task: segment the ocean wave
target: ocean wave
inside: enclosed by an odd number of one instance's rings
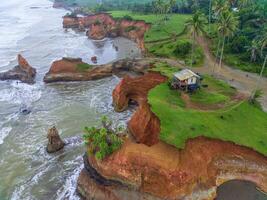
[[[0,144],[3,144],[4,142],[4,140],[8,135],[12,129],[11,127],[5,127],[1,129],[0,132]]]
[[[38,101],[41,97],[42,92],[41,91],[38,85],[30,85],[22,83],[16,81],[12,81],[11,86],[10,88],[3,89],[1,92],[0,101],[7,102],[15,103],[16,104],[20,104],[28,106],[32,104],[31,103]]]

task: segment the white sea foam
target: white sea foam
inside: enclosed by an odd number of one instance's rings
[[[1,129],[0,130],[0,144],[3,144],[4,142],[4,140],[8,135],[12,129],[11,127],[5,127]]]
[[[17,104],[22,104],[28,106],[32,103],[39,100],[41,97],[41,90],[40,90],[38,85],[30,85],[22,83],[16,82],[18,81],[13,81],[10,88],[8,88],[1,90],[0,101],[7,102],[11,102]]]

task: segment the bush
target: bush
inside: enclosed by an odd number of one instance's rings
[[[185,56],[190,53],[191,47],[192,49],[192,44],[188,41],[181,40],[180,42],[179,40],[173,52],[176,56]]]
[[[86,63],[81,63],[77,65],[77,70],[82,72],[87,70],[91,68],[92,68],[92,66]]]
[[[250,45],[250,43],[247,37],[245,36],[237,36],[233,38],[233,39],[228,46],[229,46],[228,52],[229,51],[233,53],[241,53],[246,52],[246,48],[245,47]]]
[[[96,21],[95,19],[94,25],[101,25],[101,22],[98,18]]]
[[[103,117],[102,120],[102,128],[90,127],[92,128],[85,127],[84,131],[85,133],[83,136],[86,145],[88,145],[89,149],[89,153],[94,154],[97,159],[102,160],[107,156],[111,154],[119,149],[123,143],[123,141],[118,135],[122,130],[121,126],[114,129],[113,130],[111,121],[109,121],[107,117]]]
[[[138,30],[139,29],[135,26],[129,26],[125,28],[125,32],[129,32],[134,30]]]
[[[122,19],[132,21],[134,19],[131,17],[132,16],[126,15],[122,17]]]

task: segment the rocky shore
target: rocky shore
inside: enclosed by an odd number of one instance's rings
[[[0,73],[0,80],[18,80],[25,83],[32,84],[34,83],[34,81],[36,74],[36,69],[29,65],[29,64],[26,59],[19,54],[17,58],[19,64],[12,69],[6,72],[4,72]]]
[[[63,19],[63,28],[76,28],[80,30],[87,30],[87,36],[92,39],[97,40],[101,40],[106,37],[110,37],[112,38],[121,36],[129,39],[137,43],[137,44],[144,53],[145,49],[144,38],[145,32],[149,30],[151,25],[143,21],[139,20],[119,19],[115,19],[110,15],[106,13],[99,13],[101,14],[96,14],[82,17],[78,17],[74,15],[65,16]]]
[[[153,66],[150,59],[128,59],[117,61],[113,63],[102,65],[89,65],[85,63],[79,58],[61,58],[63,59],[53,62],[53,63],[49,71],[44,78],[44,82],[49,83],[53,82],[68,81],[85,81],[94,80],[114,75],[120,76],[131,73],[136,74],[142,74],[146,72],[149,68]]]

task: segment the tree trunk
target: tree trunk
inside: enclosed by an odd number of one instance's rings
[[[224,50],[225,40],[225,35],[223,38],[223,42],[221,52],[219,66],[219,70],[220,70],[222,66],[222,62]]]
[[[261,80],[263,75],[264,70],[265,70],[267,60],[267,56],[266,54],[264,62],[262,66],[262,67],[258,80],[256,84],[256,86],[251,96],[250,100],[253,101],[255,97],[257,91],[260,85]]]
[[[212,0],[210,0],[209,3],[209,32],[210,34],[210,30],[211,18],[211,10],[212,4]]]
[[[194,56],[195,46],[195,30],[193,33],[192,49],[191,62],[191,68],[193,65]]]
[[[216,55],[214,64],[212,74],[216,73],[215,72],[215,68],[217,63],[219,51],[220,46],[220,42],[221,42],[220,38],[219,38],[217,46]]]

